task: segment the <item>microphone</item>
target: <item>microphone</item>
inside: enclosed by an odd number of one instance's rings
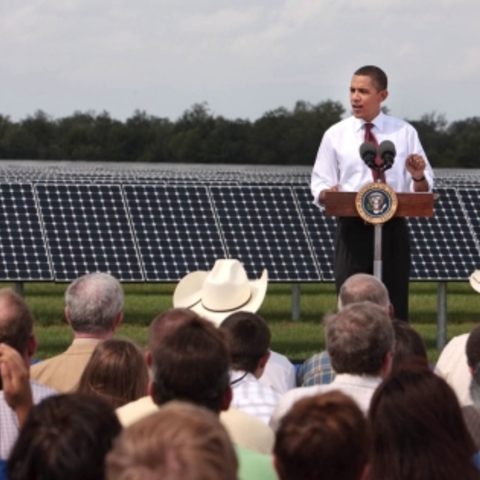
[[[374,143],[370,142],[365,142],[361,144],[359,151],[360,151],[360,155],[363,160],[368,167],[375,170],[376,166],[375,159],[377,155],[377,149]]]
[[[385,164],[385,168],[387,169],[392,167],[396,154],[396,149],[394,143],[388,140],[384,140],[386,141],[381,142],[378,149],[379,155],[382,159]]]

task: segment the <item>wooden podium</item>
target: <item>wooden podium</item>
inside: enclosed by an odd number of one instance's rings
[[[423,192],[421,193],[397,193],[398,203],[398,207],[394,215],[396,217],[433,217],[434,213],[434,200],[438,198],[438,194],[434,194],[430,192]],[[326,192],[325,197],[325,213],[327,216],[352,217],[359,217],[355,204],[357,192]]]
[[[439,196],[430,192],[423,192],[421,193],[396,193],[397,202],[398,202],[394,217],[433,217],[434,213],[434,200]],[[324,205],[326,216],[349,217],[359,217],[356,202],[357,192],[326,192]],[[382,223],[373,224],[375,230],[374,243],[374,262],[373,269],[375,277],[382,281],[382,256],[381,252],[382,236]]]

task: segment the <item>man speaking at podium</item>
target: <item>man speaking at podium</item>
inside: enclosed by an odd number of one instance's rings
[[[361,158],[359,150],[364,141],[378,145],[387,140],[393,143],[396,152],[393,164],[390,169],[380,173],[380,179],[396,192],[429,192],[433,187],[433,171],[426,157],[415,129],[405,121],[384,114],[381,110],[381,105],[388,95],[387,75],[379,68],[374,66],[364,66],[353,74],[350,89],[350,101],[353,115],[330,127],[323,136],[312,173],[311,188],[315,204],[322,206],[326,192],[356,192],[367,184],[377,180],[378,172],[368,167]],[[384,224],[382,235],[382,254],[383,266],[382,279],[388,290],[397,318],[408,321],[408,286],[410,271],[410,248],[408,227],[405,218],[394,217]],[[374,247],[374,227],[355,217],[340,217],[338,221],[335,239],[334,274],[337,292],[348,277],[356,273],[373,273]]]

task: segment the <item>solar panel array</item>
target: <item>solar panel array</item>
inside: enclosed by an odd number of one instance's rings
[[[118,164],[79,162],[26,162],[0,161],[0,280],[17,281],[49,281],[68,282],[85,273],[105,270],[125,282],[176,282],[191,270],[210,270],[217,258],[239,258],[252,278],[259,277],[264,267],[268,270],[270,280],[276,282],[333,282],[333,240],[336,221],[313,205],[309,185],[311,167]],[[410,218],[412,245],[412,280],[465,280],[480,264],[480,171],[438,170],[436,184],[440,199],[436,202],[434,219]]]

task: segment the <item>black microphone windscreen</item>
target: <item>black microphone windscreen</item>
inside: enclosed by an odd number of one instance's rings
[[[360,154],[361,158],[365,161],[365,157],[368,156],[373,155],[374,160],[377,154],[377,149],[375,144],[371,142],[365,142],[360,145]]]
[[[386,141],[381,142],[378,148],[379,155],[386,165],[390,167],[393,165],[396,154],[396,149],[394,143],[388,140],[384,140]]]
[[[382,159],[386,152],[394,157],[396,156],[396,149],[394,143],[388,140],[384,140],[386,141],[381,142],[378,148],[379,154],[379,155]]]
[[[361,157],[365,163],[369,168],[374,168],[375,164],[375,159],[377,155],[377,148],[375,144],[371,142],[365,142],[361,144],[359,151]]]

